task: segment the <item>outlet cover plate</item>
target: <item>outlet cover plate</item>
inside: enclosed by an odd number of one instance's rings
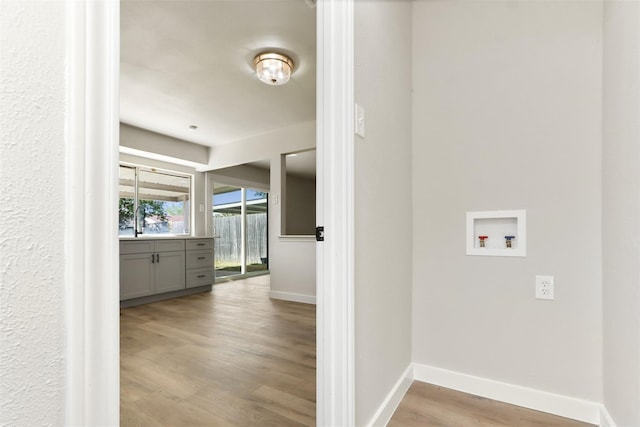
[[[535,295],[537,299],[550,300],[554,300],[554,276],[548,276],[536,275],[535,282]]]

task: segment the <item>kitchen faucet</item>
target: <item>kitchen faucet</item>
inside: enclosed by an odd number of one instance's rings
[[[138,205],[134,212],[134,237],[138,238],[138,235],[143,234],[143,231],[139,231],[138,229],[138,225],[140,213],[140,209],[142,208],[142,205]]]

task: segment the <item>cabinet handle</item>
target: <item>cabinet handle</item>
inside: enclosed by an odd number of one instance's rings
[[[151,259],[153,264],[154,262],[155,264],[154,258],[155,254],[152,254]]]
[[[199,260],[206,259],[206,257],[198,257],[197,259]]]
[[[159,263],[159,254],[156,254],[156,262]]]
[[[198,275],[197,278],[202,278],[206,277],[206,275]]]
[[[197,243],[197,246],[203,246],[206,244],[204,243]]]

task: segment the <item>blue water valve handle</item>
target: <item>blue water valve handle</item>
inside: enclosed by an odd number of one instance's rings
[[[512,240],[515,239],[515,236],[505,236],[506,242],[506,247],[508,248],[512,248]]]

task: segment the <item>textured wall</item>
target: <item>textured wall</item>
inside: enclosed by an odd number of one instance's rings
[[[64,36],[64,2],[2,1],[0,17],[0,81],[2,97],[0,101],[0,182],[2,230],[0,240],[0,425],[23,426],[62,425],[64,417],[64,323],[63,293],[64,289]]]
[[[413,13],[413,161],[414,229],[413,362],[597,402],[602,400],[601,173],[602,8],[601,2],[473,1],[415,1]],[[501,209],[527,209],[527,258],[465,256],[465,211]],[[555,301],[543,301],[534,299],[535,274],[555,275]]]

